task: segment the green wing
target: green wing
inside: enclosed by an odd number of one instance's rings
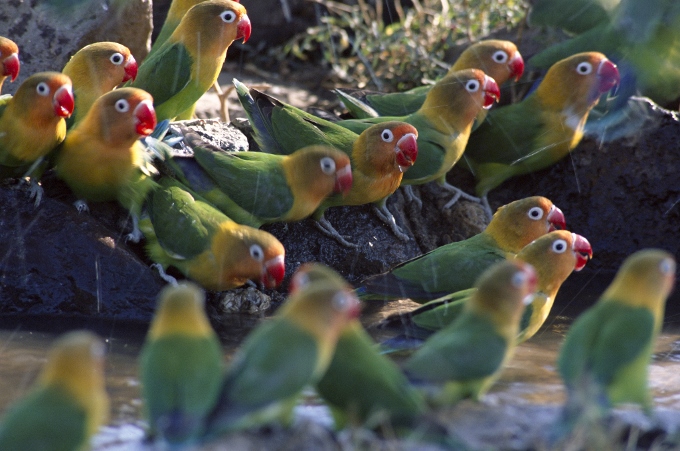
[[[264,218],[270,221],[274,221],[283,216],[292,208],[294,199],[281,164],[282,156],[258,152],[218,153],[197,146],[194,150],[195,159],[217,184],[220,190],[236,202],[239,206],[258,217]]]
[[[374,117],[378,117],[379,115],[376,111],[367,104],[355,97],[339,89],[333,90],[333,91],[339,99],[348,110],[352,117],[360,119]]]
[[[421,86],[405,92],[367,95],[365,103],[375,110],[381,116],[405,116],[415,112],[422,106],[428,93],[431,88],[431,84],[425,86]]]
[[[163,46],[140,65],[137,77],[131,86],[148,91],[153,97],[155,106],[161,105],[184,89],[190,83],[192,72],[193,58],[182,43],[178,42]]]
[[[447,326],[460,316],[467,301],[471,295],[477,291],[477,287],[459,291],[444,297],[426,303],[421,307],[410,313],[413,323],[422,328],[432,331],[437,331]]]
[[[415,163],[403,174],[402,184],[410,184],[425,183],[432,180],[433,175],[437,174],[442,167],[447,150],[447,146],[453,139],[450,134],[444,134],[433,128],[431,124],[426,117],[420,114],[416,113],[401,119],[415,127],[419,131],[417,140],[418,148],[418,154]]]
[[[46,387],[33,392],[10,409],[0,426],[0,448],[4,451],[46,450],[55,451],[67,451],[81,449],[86,442],[86,413],[82,408],[76,405],[71,397],[61,389],[56,387]]]
[[[530,12],[528,15],[528,20],[531,26],[550,26],[560,28],[573,34],[579,34],[591,29],[601,24],[609,22],[611,12],[621,0],[537,0],[533,2]]]

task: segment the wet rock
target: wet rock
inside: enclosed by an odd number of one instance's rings
[[[241,312],[253,314],[267,311],[271,306],[271,297],[265,294],[253,287],[239,288],[225,292],[219,301],[219,304],[223,312],[230,313],[234,313]]]
[[[15,41],[19,47],[22,67],[18,79],[13,83],[4,83],[3,93],[13,94],[21,82],[33,73],[47,70],[60,71],[72,55],[83,46],[100,41],[115,41],[127,46],[139,62],[148,54],[151,31],[151,0],[125,0],[113,2],[106,0],[41,0],[37,1],[0,1],[0,29],[3,35]]]

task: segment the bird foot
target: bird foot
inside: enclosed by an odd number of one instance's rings
[[[487,196],[486,195],[481,197],[481,204],[483,208],[488,221],[492,221],[491,220],[493,216],[493,212],[489,204]]]
[[[31,179],[29,190],[29,200],[34,199],[34,206],[37,208],[41,202],[44,192],[44,190],[40,184]]]
[[[220,86],[218,82],[216,81],[213,86],[217,94],[218,98],[220,102],[220,115],[222,122],[227,123],[231,123],[227,104],[228,95],[236,88],[232,86],[223,91]]]
[[[84,211],[89,213],[89,208],[85,200],[80,199],[74,202],[74,205],[78,212],[81,213]]]
[[[162,265],[158,263],[151,264],[151,268],[155,269],[159,272],[159,276],[164,280],[170,284],[174,286],[178,285],[177,279],[172,276],[168,275],[165,271]]]
[[[409,241],[410,237],[402,231],[400,227],[396,224],[396,220],[392,214],[388,209],[386,205],[384,205],[381,207],[374,206],[374,211],[379,218],[388,225],[395,236],[399,239],[403,241]]]
[[[127,242],[129,241],[133,243],[138,243],[142,239],[144,235],[139,227],[139,220],[135,214],[131,214],[133,225],[133,229],[130,233],[126,235],[125,240]]]
[[[422,209],[422,200],[417,196],[413,190],[412,186],[408,185],[404,185],[403,187],[403,191],[406,198],[409,202],[415,202],[418,206],[419,209]]]
[[[330,223],[326,218],[322,217],[318,220],[315,220],[314,222],[318,230],[327,236],[335,239],[342,245],[349,248],[358,248],[358,245],[351,243],[341,236],[337,231]]]
[[[481,198],[471,195],[466,193],[460,189],[446,182],[440,184],[440,186],[448,191],[453,192],[455,196],[443,207],[446,209],[450,208],[453,205],[461,198],[473,202],[477,203],[481,203]]]

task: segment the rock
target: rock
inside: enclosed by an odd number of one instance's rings
[[[148,54],[150,44],[151,26],[151,0],[120,0],[113,2],[106,0],[46,0],[30,1],[8,0],[0,3],[0,29],[3,35],[15,41],[19,47],[21,64],[20,75],[14,83],[4,83],[3,93],[13,94],[21,82],[33,73],[47,70],[60,71],[72,55],[83,46],[100,41],[115,41],[127,46],[139,62]]]

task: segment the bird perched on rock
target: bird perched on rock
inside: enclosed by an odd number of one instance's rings
[[[63,68],[62,72],[71,78],[73,85],[73,90],[75,101],[74,113],[67,120],[67,127],[70,128],[76,123],[83,119],[94,102],[101,96],[111,91],[117,86],[129,80],[135,80],[138,69],[136,60],[127,47],[115,42],[97,42],[84,47],[74,54]]]
[[[499,208],[484,231],[466,240],[447,244],[425,254],[400,264],[385,273],[369,277],[362,282],[358,292],[363,300],[380,299],[384,300],[408,298],[416,302],[422,303],[472,287],[481,273],[494,263],[515,255],[525,246],[537,238],[555,229],[562,229],[566,227],[564,215],[548,198],[536,196],[515,201]]]
[[[588,52],[571,56],[554,64],[534,92],[520,102],[490,111],[486,121],[470,136],[461,164],[472,172],[477,181],[476,194],[483,198],[489,216],[491,211],[486,200],[487,193],[510,177],[530,173],[550,166],[566,156],[581,140],[585,123],[589,113],[602,94],[607,92],[619,83],[619,74],[616,66],[601,53]]]
[[[227,369],[219,399],[208,419],[207,430],[209,435],[215,435],[278,420],[288,423],[291,419],[292,409],[303,388],[318,381],[326,370],[332,359],[339,336],[344,327],[360,314],[360,303],[349,288],[331,283],[320,282],[301,287],[290,295],[273,318],[260,324],[246,339]]]
[[[140,375],[143,398],[151,435],[157,442],[166,441],[172,444],[190,443],[200,438],[206,415],[214,405],[220,388],[223,374],[221,345],[205,313],[205,294],[196,284],[184,282],[175,286],[166,286],[159,295],[158,305],[140,356]]]
[[[241,39],[247,41],[251,32],[251,24],[244,7],[236,2],[228,0],[209,0],[193,6],[182,18],[179,24],[165,42],[152,54],[145,59],[140,66],[138,76],[131,86],[146,90],[153,96],[159,120],[168,119],[172,120],[181,113],[194,108],[195,103],[216,81],[226,57],[227,50],[234,40]]]
[[[2,86],[6,78],[9,77],[12,82],[17,78],[20,70],[20,61],[18,56],[19,50],[15,42],[5,37],[0,36],[0,91],[1,93]]]
[[[325,200],[314,215],[323,232],[347,246],[355,246],[343,239],[323,216],[323,212],[329,207],[344,205],[360,205],[380,201],[388,196],[397,189],[405,171],[415,163],[418,152],[417,140],[418,132],[412,125],[401,122],[387,122],[370,127],[358,134],[336,124],[322,119],[279,101],[254,89],[249,89],[237,80],[233,80],[238,96],[253,127],[255,141],[263,152],[288,155],[301,148],[311,145],[327,145],[341,150],[351,157],[353,188],[345,195],[334,195]],[[405,236],[399,229],[392,215],[385,208],[382,218],[398,236]]]
[[[44,450],[49,451],[89,449],[88,443],[90,438],[99,428],[107,422],[109,414],[109,399],[105,389],[104,370],[104,344],[100,338],[88,331],[74,331],[59,337],[52,346],[38,379],[29,393],[10,408],[0,424],[0,449],[8,451]]]
[[[12,177],[31,177],[31,197],[35,197],[36,206],[40,203],[42,196],[42,189],[37,182],[47,166],[44,160],[48,153],[64,140],[66,133],[65,118],[72,114],[74,106],[71,79],[67,76],[57,72],[40,72],[32,75],[21,84],[14,95],[0,98],[0,179]]]
[[[64,180],[80,201],[75,204],[79,211],[88,209],[85,201],[98,202],[116,200],[124,207],[129,210],[133,219],[133,231],[127,238],[136,242],[142,237],[137,225],[143,203],[148,192],[155,186],[145,159],[145,149],[139,138],[149,135],[156,126],[156,118],[153,106],[153,99],[147,92],[134,88],[120,88],[105,94],[96,100],[86,115],[67,135],[65,140],[58,149],[56,159],[56,172],[59,178]]]
[[[285,251],[282,244],[270,233],[247,226],[238,224],[199,197],[195,198],[176,181],[166,177],[159,180],[160,187],[149,194],[147,201],[147,216],[139,223],[145,237],[147,253],[160,270],[173,266],[208,290],[222,291],[241,286],[249,280],[260,282],[267,288],[277,287],[283,279],[285,271],[284,259]],[[168,276],[161,272],[162,278],[174,283],[174,278]]]
[[[475,285],[477,289],[466,304],[462,313],[453,323],[431,336],[404,364],[404,369],[411,380],[420,384],[426,384],[426,390],[430,392],[427,399],[436,404],[452,404],[463,398],[470,397],[477,400],[484,395],[499,375],[504,365],[511,357],[515,348],[519,325],[528,295],[534,291],[536,283],[536,274],[531,265],[516,260],[497,263],[484,272]],[[442,385],[433,389],[430,384]]]

